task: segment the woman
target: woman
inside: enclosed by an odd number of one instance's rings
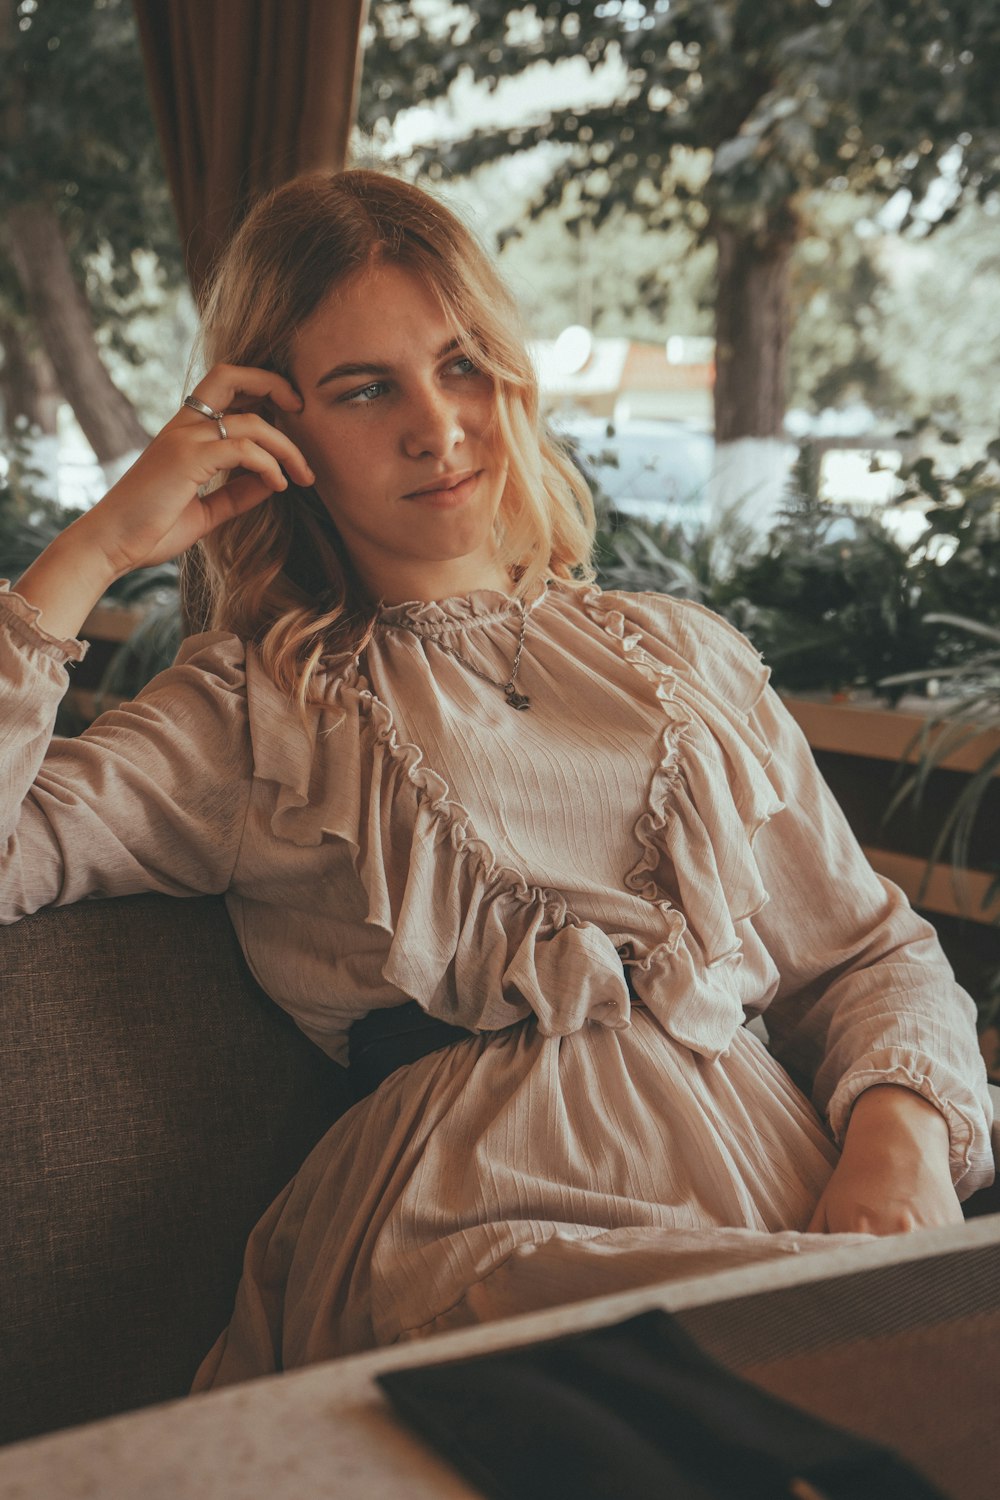
[[[354,1051],[374,1088],[323,1140],[252,1234],[233,1322],[200,1371],[199,1388],[508,1312],[758,1258],[961,1219],[959,1199],[990,1180],[989,1105],[969,1000],[956,986],[930,930],[866,864],[749,643],[707,610],[659,596],[604,595],[586,582],[594,516],[589,494],[539,423],[535,382],[507,293],[462,224],[421,191],[372,172],[304,177],[260,203],[229,246],[204,313],[209,372],[130,472],[5,594],[6,853],[1,894],[5,921],[48,903],[151,889],[182,895],[223,890],[250,967],[267,990],[339,1062]],[[105,715],[79,740],[46,746],[81,621],[113,577],[192,548],[210,624],[133,704]],[[764,1011],[778,1062],[742,1023]]]

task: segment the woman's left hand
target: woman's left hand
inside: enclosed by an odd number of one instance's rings
[[[962,1209],[952,1184],[949,1160],[950,1137],[947,1122],[934,1105],[903,1085],[878,1085],[864,1091],[854,1103],[840,1159],[819,1201],[808,1226],[808,1232],[856,1232],[887,1235],[963,1222]]]

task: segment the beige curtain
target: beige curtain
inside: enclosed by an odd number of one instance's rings
[[[343,168],[354,111],[366,0],[134,0],[151,98],[177,214],[190,280],[197,296],[217,255],[255,195],[309,168]]]

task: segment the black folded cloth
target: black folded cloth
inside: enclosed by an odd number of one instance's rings
[[[657,1309],[614,1325],[498,1353],[385,1373],[377,1377],[401,1416],[492,1500],[751,1500],[813,1495],[819,1500],[946,1500],[943,1495],[890,1450],[839,1429],[759,1389],[707,1356],[671,1315]]]

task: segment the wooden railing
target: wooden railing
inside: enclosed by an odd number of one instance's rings
[[[872,763],[916,762],[919,752],[917,741],[932,706],[906,699],[901,708],[891,709],[870,703],[836,702],[785,695],[786,706],[798,722],[825,773],[850,756],[858,763],[853,773],[858,783],[858,795],[845,808],[875,870],[901,886],[913,903],[928,911],[988,924],[997,921],[998,903],[983,906],[993,877],[982,869],[956,869],[944,860],[927,871],[932,842],[920,850],[894,848],[883,838],[882,807],[874,806],[871,793],[866,801],[863,783],[878,784],[875,798],[885,791],[886,775],[872,775]],[[960,788],[961,779],[976,771],[988,756],[1000,747],[1000,731],[987,729],[941,761],[930,782],[926,799],[931,813],[940,818]],[[1000,773],[983,802],[980,823],[995,828],[994,847],[1000,855]],[[947,789],[941,784],[944,777],[951,783]]]

